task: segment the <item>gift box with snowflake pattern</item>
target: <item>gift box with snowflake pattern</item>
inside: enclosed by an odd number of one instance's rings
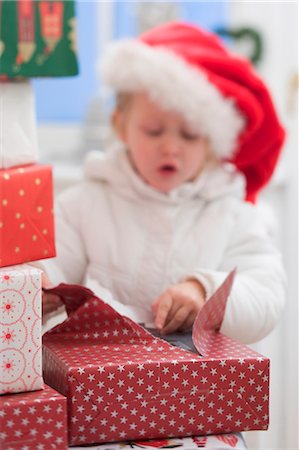
[[[86,288],[62,284],[51,290],[63,298],[69,315],[68,319],[44,335],[43,346],[43,365],[45,381],[67,397],[69,439],[71,445],[88,444],[115,441],[229,433],[246,430],[268,429],[269,373],[269,360],[243,345],[229,339],[217,331],[222,320],[226,302],[233,279],[232,272],[220,288],[207,302],[196,318],[193,329],[193,342],[197,353],[181,349],[153,336],[131,320],[120,315]]]
[[[43,388],[42,370],[41,329],[42,325],[41,312],[41,271],[28,265],[20,265],[0,269],[0,379],[0,394],[39,390]]]

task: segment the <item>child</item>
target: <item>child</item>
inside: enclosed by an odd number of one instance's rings
[[[171,23],[151,30],[139,38],[116,43],[108,50],[102,65],[103,78],[118,94],[112,121],[119,142],[108,151],[91,153],[86,162],[85,181],[60,195],[56,210],[57,257],[43,264],[51,282],[84,283],[122,313],[144,323],[154,322],[157,329],[164,333],[190,328],[205,301],[217,288],[231,270],[236,267],[237,272],[221,329],[223,333],[244,343],[257,341],[269,333],[278,321],[284,304],[284,275],[280,256],[271,242],[257,208],[253,204],[261,188],[267,184],[274,170],[284,138],[284,132],[277,119],[268,90],[247,61],[230,53],[215,35],[184,23]],[[55,310],[60,300],[48,294],[43,299],[45,311]]]

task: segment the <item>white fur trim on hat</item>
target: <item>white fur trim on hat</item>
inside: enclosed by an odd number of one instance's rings
[[[244,126],[245,121],[241,114],[234,105],[233,99],[225,98],[215,86],[207,79],[206,75],[193,67],[176,54],[161,47],[152,47],[137,40],[127,39],[110,45],[104,57],[100,66],[103,81],[118,92],[129,92],[146,91],[154,101],[166,109],[175,111],[181,114],[190,126],[208,138],[215,153],[222,158],[227,158],[232,156],[238,137]]]

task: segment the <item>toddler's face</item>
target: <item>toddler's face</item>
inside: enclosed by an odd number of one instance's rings
[[[159,191],[166,193],[179,186],[184,182],[193,180],[201,171],[209,155],[209,148],[207,140],[191,129],[178,113],[163,110],[144,93],[139,93],[132,96],[127,106],[122,110],[118,110],[115,116],[116,128],[120,138],[128,147],[131,161],[135,169],[146,182]]]

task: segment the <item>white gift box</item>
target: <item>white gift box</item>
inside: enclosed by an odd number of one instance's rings
[[[0,169],[5,169],[16,166],[33,163],[37,162],[38,158],[37,131],[34,94],[30,81],[17,81],[0,82],[0,122],[1,126],[0,133]]]
[[[202,448],[212,450],[227,450],[231,449],[238,450],[246,450],[247,447],[242,435],[239,433],[233,433],[231,434],[226,434],[203,436],[198,436],[178,438],[171,438],[158,440],[117,442],[110,444],[101,444],[89,447],[89,450],[130,450],[134,449],[141,450],[167,450],[175,448],[182,450],[197,450],[198,448]],[[87,447],[69,447],[70,450],[83,450]]]
[[[24,264],[0,269],[0,394],[22,392],[38,390],[43,388],[42,367],[41,330],[42,323],[41,314],[41,270],[32,267]]]

